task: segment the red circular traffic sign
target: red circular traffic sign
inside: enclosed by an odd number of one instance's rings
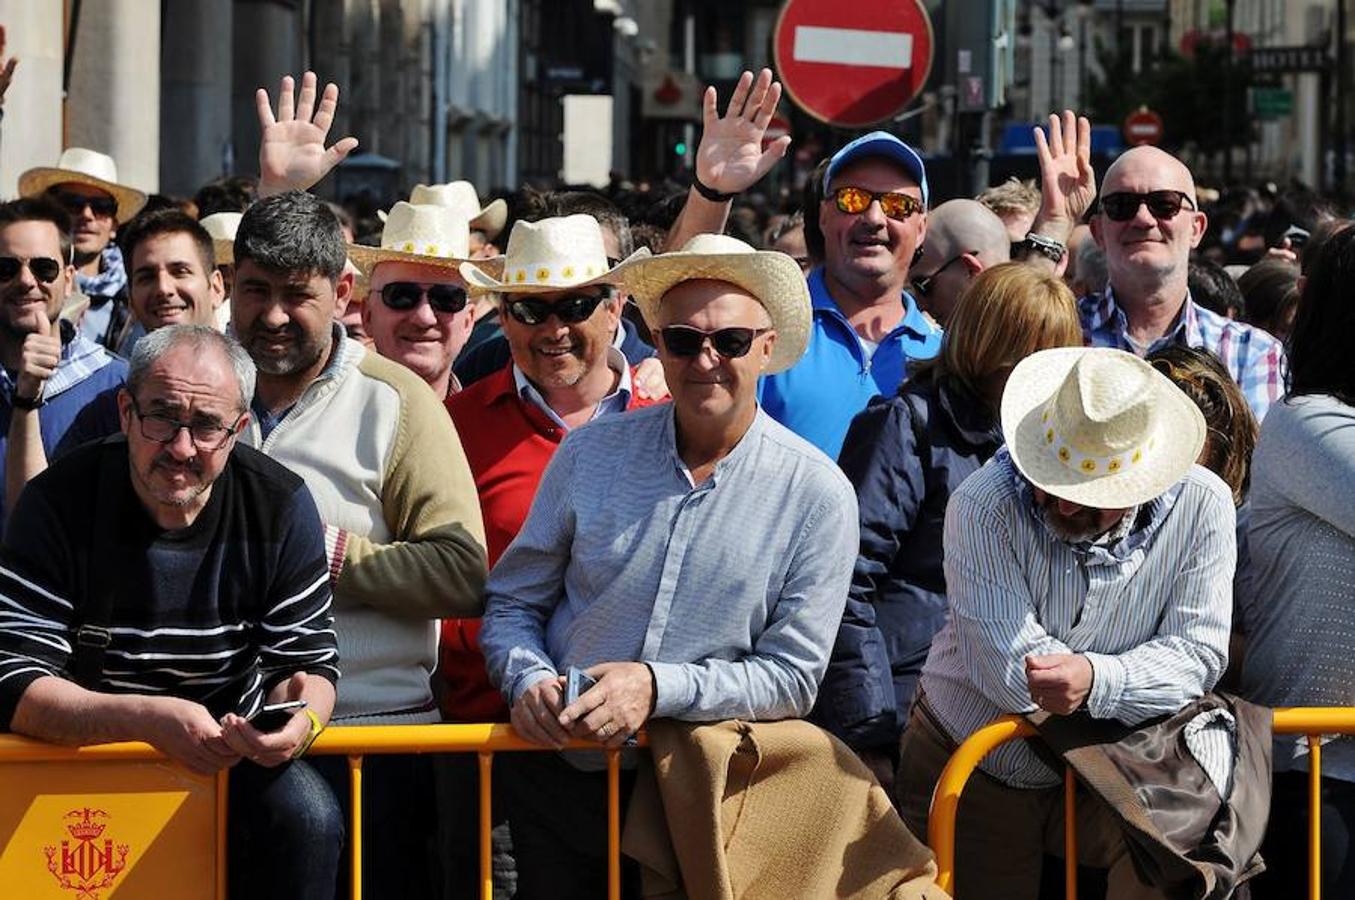
[[[1136,146],[1144,144],[1155,145],[1159,144],[1163,136],[1164,128],[1163,120],[1156,112],[1141,106],[1138,110],[1128,115],[1124,121],[1122,132],[1126,142],[1132,146]]]
[[[846,128],[860,128],[893,118],[916,97],[927,80],[934,55],[934,39],[930,20],[921,0],[786,0],[779,14],[773,40],[774,65],[788,95],[806,113],[829,124]]]

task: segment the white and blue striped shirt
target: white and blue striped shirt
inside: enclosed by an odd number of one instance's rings
[[[952,494],[945,520],[945,570],[949,608],[946,624],[934,640],[920,682],[930,708],[957,743],[1001,714],[1034,712],[1023,661],[1030,655],[1074,653],[1086,655],[1095,673],[1086,708],[1092,717],[1137,724],[1160,714],[1174,713],[1212,687],[1225,669],[1232,610],[1232,583],[1236,561],[1235,512],[1229,490],[1217,476],[1198,465],[1166,493],[1139,508],[1129,532],[1109,542],[1070,544],[1057,538],[1047,527],[1034,504],[1029,484],[1019,475],[1005,449]],[[1010,786],[1029,788],[1057,785],[1059,778],[1025,743],[1012,743],[987,756],[980,768]]]

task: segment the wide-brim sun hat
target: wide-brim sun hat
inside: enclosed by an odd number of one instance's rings
[[[30,168],[20,176],[18,184],[20,197],[37,197],[55,186],[65,184],[82,184],[104,191],[114,198],[117,205],[116,220],[119,225],[131,220],[144,206],[148,198],[144,192],[119,183],[116,164],[112,157],[86,148],[72,147],[62,152],[55,166]]]
[[[199,223],[213,239],[215,261],[217,265],[232,265],[234,261],[234,240],[243,216],[240,212],[221,212],[209,215],[201,219]]]
[[[501,274],[485,264],[486,260],[472,260],[461,265],[460,270],[464,281],[472,293],[544,293],[601,284],[620,285],[624,273],[638,261],[650,257],[650,250],[641,247],[614,267],[610,264],[604,247],[601,228],[594,217],[582,213],[565,216],[545,218],[535,222],[519,220],[513,226],[501,264]]]
[[[798,264],[786,254],[774,251],[760,251],[733,237],[715,234],[699,234],[692,238],[679,251],[657,255],[631,266],[624,276],[625,286],[651,329],[658,329],[662,323],[660,312],[664,295],[679,283],[692,280],[712,280],[733,284],[756,298],[766,309],[778,336],[766,371],[770,374],[788,369],[798,361],[807,348],[812,318],[811,301],[805,277]]]
[[[455,181],[445,184],[430,185],[418,184],[411,190],[408,202],[418,205],[435,205],[446,206],[463,212],[470,221],[470,229],[484,231],[487,240],[494,240],[502,231],[507,220],[507,203],[501,198],[482,206],[474,185],[467,181]],[[378,218],[384,222],[388,216],[387,211],[377,211]]]
[[[1202,413],[1189,397],[1149,364],[1130,353],[1114,349],[1077,347],[1042,350],[1021,361],[1010,374],[1001,402],[1001,423],[1006,445],[1015,466],[1032,485],[1056,497],[1088,507],[1103,509],[1126,509],[1154,499],[1182,479],[1198,458],[1208,432]]]
[[[447,269],[459,273],[459,267],[470,260],[468,220],[463,213],[445,206],[400,202],[393,206],[383,227],[380,246],[348,245],[347,250],[349,258],[364,276],[370,277],[377,264],[389,261],[413,263]],[[475,261],[491,271],[502,267],[502,256]]]

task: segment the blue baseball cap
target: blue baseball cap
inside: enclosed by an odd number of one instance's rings
[[[847,165],[862,158],[881,157],[899,164],[920,187],[922,202],[925,210],[929,202],[929,190],[923,161],[917,152],[898,137],[885,131],[874,131],[853,140],[834,154],[825,172],[822,188],[825,197],[833,176]]]

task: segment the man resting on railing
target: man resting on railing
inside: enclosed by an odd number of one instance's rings
[[[299,757],[329,720],[338,674],[323,530],[314,502],[302,479],[262,454],[235,443],[248,418],[256,368],[237,341],[206,326],[182,325],[156,331],[137,342],[126,387],[118,396],[123,435],[85,446],[64,456],[26,486],[8,527],[0,570],[0,729],[55,743],[77,745],[115,741],[145,741],[196,773],[211,774],[230,767],[230,883],[233,897],[332,900],[343,831],[341,809],[323,778]],[[247,720],[267,703],[307,701],[279,724],[257,729]]]
[[[652,716],[692,721],[783,719],[804,716],[812,707],[840,620],[858,541],[856,501],[851,486],[830,458],[767,416],[755,402],[758,375],[783,370],[800,357],[807,343],[811,305],[799,267],[785,254],[756,251],[733,238],[706,235],[691,239],[684,251],[635,262],[619,274],[656,336],[673,404],[604,417],[570,431],[551,458],[524,526],[490,575],[481,642],[491,679],[509,701],[514,728],[526,739],[557,748],[572,735],[618,747]],[[519,754],[506,788],[519,877],[518,900],[587,898],[606,896],[605,777],[581,770],[556,754]],[[583,669],[598,682],[566,706],[564,675],[571,666]]]
[[[953,493],[946,515],[944,540],[949,616],[932,645],[907,729],[901,740],[896,794],[903,817],[916,834],[925,838],[929,803],[940,772],[956,745],[1003,713],[1082,714],[1132,725],[1178,710],[1210,689],[1225,669],[1236,553],[1232,496],[1220,478],[1194,463],[1207,435],[1203,417],[1189,398],[1148,364],[1121,350],[1070,348],[1035,353],[1015,367],[1004,392],[1001,415],[1006,448]],[[1033,900],[1038,894],[1044,852],[1062,853],[1063,819],[1059,776],[1025,743],[1006,745],[988,756],[962,795],[957,822],[957,899]],[[1107,807],[1089,798],[1079,804],[1077,831],[1082,863],[1109,870],[1109,900],[1164,896],[1138,881],[1119,828]]]

